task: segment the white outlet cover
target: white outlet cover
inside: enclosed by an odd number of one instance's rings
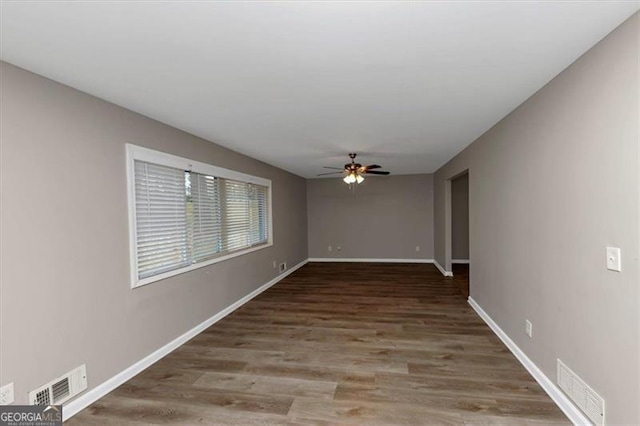
[[[621,252],[620,248],[612,247],[606,247],[606,253],[607,269],[614,271],[621,272]]]
[[[526,334],[530,337],[532,337],[532,323],[528,320],[526,320],[525,323],[525,330]]]
[[[0,405],[8,405],[13,403],[15,399],[14,398],[14,386],[13,382],[12,382],[0,388]]]

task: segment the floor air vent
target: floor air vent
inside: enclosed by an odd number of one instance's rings
[[[559,386],[570,398],[587,416],[596,426],[603,426],[605,423],[605,408],[604,400],[579,377],[563,363],[558,358],[557,371],[557,381]]]
[[[46,384],[35,390],[29,392],[29,404],[34,405],[56,405],[61,404],[83,391],[87,388],[86,366],[82,365],[68,373]]]
[[[35,401],[33,405],[50,405],[51,401],[50,388],[46,388],[36,393],[35,397]]]

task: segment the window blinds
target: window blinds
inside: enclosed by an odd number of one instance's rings
[[[138,276],[144,278],[184,266],[190,263],[187,252],[187,219],[185,197],[185,180],[183,171],[167,167],[136,161],[135,166],[135,204]]]
[[[225,202],[224,216],[226,232],[223,247],[223,251],[233,251],[262,243],[267,240],[267,187],[248,183],[224,179]]]
[[[189,173],[191,193],[192,219],[193,223],[192,230],[192,247],[193,261],[197,262],[213,256],[221,251],[222,221],[220,207],[220,202],[219,179],[214,177],[204,175],[195,173]]]
[[[265,186],[197,173],[135,160],[135,204],[137,275],[139,280],[268,242],[269,236],[269,188]]]
[[[259,185],[251,185],[251,190],[249,197],[251,205],[250,207],[251,217],[250,238],[249,243],[251,246],[262,243],[268,240],[268,187]]]

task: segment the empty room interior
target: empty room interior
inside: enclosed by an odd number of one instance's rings
[[[40,410],[69,425],[217,424],[640,425],[640,1],[237,2],[123,1],[2,1],[0,7],[1,134],[0,261],[0,423],[26,410]]]

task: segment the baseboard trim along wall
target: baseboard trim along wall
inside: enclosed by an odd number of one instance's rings
[[[354,262],[373,263],[377,262],[382,263],[427,263],[434,264],[439,271],[446,277],[452,277],[454,272],[447,271],[434,259],[390,259],[382,258],[384,259],[376,258],[309,258],[309,262]]]
[[[451,271],[447,271],[436,261],[438,260],[434,260],[433,262],[437,269],[441,272],[443,276],[448,277],[453,277],[453,272]]]
[[[452,259],[451,262],[453,264],[469,264],[470,262],[470,260],[468,259]]]
[[[311,262],[350,262],[357,263],[355,262],[370,263],[434,263],[434,259],[399,259],[377,258],[309,258],[308,261]]]
[[[533,362],[497,324],[493,320],[480,306],[472,297],[468,297],[468,303],[502,341],[525,368],[534,378],[574,425],[591,425],[591,422],[570,400]]]
[[[338,257],[310,257],[308,262],[369,262],[373,263],[377,262],[384,263],[433,263],[441,274],[447,277],[452,277],[454,272],[447,271],[434,259],[368,259],[360,258]]]
[[[67,420],[79,412],[138,374],[209,327],[225,317],[234,311],[306,264],[309,260],[308,259],[301,262],[237,301],[222,310],[203,322],[119,373],[82,395],[65,405],[63,411],[63,421]]]

